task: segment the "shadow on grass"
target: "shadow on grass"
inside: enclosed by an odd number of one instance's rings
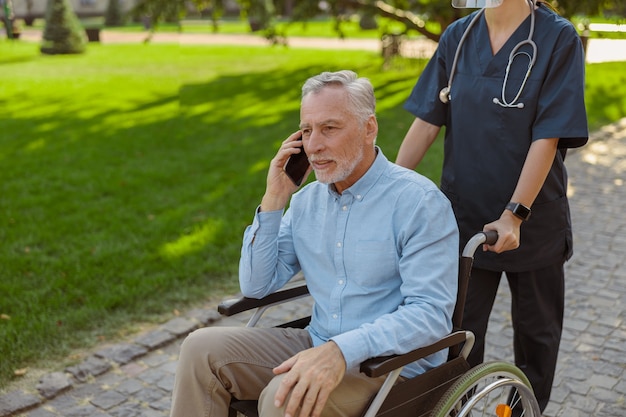
[[[31,55],[22,55],[20,56],[12,56],[0,57],[0,65],[6,65],[17,64],[34,61],[37,59]]]

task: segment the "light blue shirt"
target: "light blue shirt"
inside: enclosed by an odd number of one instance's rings
[[[240,283],[242,294],[252,298],[261,298],[283,287],[293,275],[302,270],[314,302],[311,322],[308,328],[315,347],[332,339],[341,349],[349,369],[358,367],[361,362],[372,357],[404,353],[432,343],[451,332],[451,318],[456,300],[459,248],[458,228],[449,201],[431,181],[417,173],[391,163],[377,147],[377,158],[365,175],[340,195],[331,186],[314,181],[293,195],[288,211],[256,212],[253,223],[245,230],[240,265]],[[410,377],[443,363],[448,352],[440,352],[406,367],[402,375]]]

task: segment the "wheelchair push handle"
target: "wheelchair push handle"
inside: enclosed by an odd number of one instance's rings
[[[492,245],[495,244],[498,239],[498,232],[494,230],[485,231],[476,233],[467,243],[463,249],[462,256],[472,258],[475,252],[478,247],[484,244]]]

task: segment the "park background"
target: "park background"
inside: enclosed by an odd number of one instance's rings
[[[36,376],[44,369],[59,369],[81,360],[83,353],[94,345],[119,339],[192,308],[237,292],[237,262],[242,234],[264,190],[266,169],[281,141],[298,127],[300,85],[307,77],[326,70],[350,68],[371,79],[376,89],[380,132],[378,143],[392,161],[412,119],[401,107],[427,60],[396,57],[386,61],[378,51],[305,49],[266,44],[262,46],[194,44],[175,42],[90,43],[84,55],[41,55],[37,21],[34,29],[25,29],[22,40],[0,40],[0,216],[0,389]],[[626,116],[625,62],[588,63],[586,98],[591,131]],[[334,36],[330,19],[289,26],[297,35]],[[438,182],[441,160],[441,140],[418,170]],[[224,21],[220,33],[241,34],[249,31],[244,23]],[[380,38],[379,30],[364,33],[347,22],[347,36]],[[209,31],[209,24],[190,20],[182,32]],[[115,31],[146,34],[142,26],[130,25]],[[158,33],[175,32],[182,28],[163,25]]]

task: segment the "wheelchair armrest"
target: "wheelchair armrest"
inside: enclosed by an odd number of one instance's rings
[[[407,353],[400,355],[394,355],[382,357],[371,358],[361,363],[360,367],[360,371],[369,377],[378,377],[386,374],[400,367],[424,358],[432,354],[462,343],[466,341],[466,333],[463,331],[456,331],[444,337],[438,341],[430,345],[416,349]]]
[[[308,289],[305,283],[300,283],[302,284],[290,288],[278,291],[260,299],[256,299],[244,297],[224,301],[218,305],[218,312],[225,316],[230,316],[260,307],[264,307],[278,304],[305,296],[309,294]]]

